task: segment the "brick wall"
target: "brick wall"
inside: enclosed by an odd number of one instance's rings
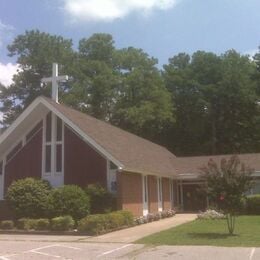
[[[142,176],[139,174],[133,173],[119,172],[117,176],[118,190],[117,196],[118,198],[118,209],[128,210],[132,212],[135,216],[139,216],[143,215],[143,203],[142,182]]]
[[[168,178],[162,178],[162,183],[163,203],[162,201],[163,210],[166,210],[171,209],[170,192],[170,183]]]
[[[149,213],[154,213],[158,212],[158,200],[157,183],[157,177],[155,176],[150,176],[152,175],[148,176],[148,197],[149,209]]]

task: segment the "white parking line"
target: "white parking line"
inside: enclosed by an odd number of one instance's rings
[[[118,248],[108,251],[105,252],[97,256],[98,257],[96,258],[101,257],[105,255],[107,255],[120,250],[133,245],[134,244],[129,244],[122,246]]]
[[[50,254],[45,252],[40,252],[40,250],[56,247],[61,247],[76,250],[81,250],[80,248],[76,247],[69,246],[65,245],[57,244],[51,244],[53,245],[49,245],[36,248],[30,250],[24,251],[19,254],[15,254],[5,255],[0,256],[0,260],[12,260],[8,257],[16,256],[20,256],[18,255],[24,254],[33,253],[42,255],[57,258],[61,258],[61,256],[57,255]]]
[[[252,248],[250,255],[249,260],[252,260],[255,252],[256,248]]]

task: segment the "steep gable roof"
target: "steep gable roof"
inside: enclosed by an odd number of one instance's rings
[[[48,98],[42,98],[46,101],[74,124],[106,151],[122,164],[122,168],[126,171],[134,172],[138,172],[146,174],[155,174],[165,176],[172,176],[175,174],[174,165],[175,156],[165,148],[161,146],[135,135],[123,130],[108,123],[102,121],[64,105],[55,102]]]

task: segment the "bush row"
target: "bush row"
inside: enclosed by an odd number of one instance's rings
[[[19,229],[20,230],[36,230],[41,231],[45,230],[60,231],[67,231],[73,229],[75,225],[75,223],[72,217],[70,216],[59,216],[61,217],[56,217],[51,219],[51,220],[43,218],[39,219],[33,219],[23,218],[19,219],[16,221],[9,220],[1,221],[0,226],[1,230],[11,230],[15,228]]]
[[[78,230],[81,232],[85,232],[90,235],[97,235],[109,232],[120,228],[132,226],[134,223],[134,219],[132,213],[127,211],[117,211],[105,214],[100,214],[90,215],[80,220],[78,224]]]
[[[71,216],[63,216],[52,218],[51,220],[44,218],[39,219],[21,218],[14,222],[9,220],[4,221],[0,222],[0,229],[6,230],[10,230],[15,228],[21,230],[44,230],[61,231],[65,231],[72,230],[77,225],[78,231],[86,233],[93,235],[101,234],[125,227],[133,226],[134,220],[132,213],[128,211],[114,211],[114,212],[103,214],[88,215],[76,223]]]
[[[50,184],[47,181],[30,178],[26,178],[13,182],[10,186],[7,192],[6,200],[12,211],[15,219],[24,218],[51,218],[59,216],[70,215],[77,221],[90,213],[103,213],[107,211],[115,210],[115,200],[114,196],[99,185],[90,185],[84,190],[78,186],[74,185],[67,185],[57,188],[51,188]]]

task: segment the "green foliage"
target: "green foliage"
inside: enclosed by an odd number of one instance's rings
[[[229,160],[222,159],[219,167],[213,160],[209,160],[208,165],[201,168],[202,173],[202,177],[204,177],[207,183],[206,190],[210,200],[217,208],[223,210],[227,216],[227,220],[228,228],[231,235],[234,231],[235,219],[234,215],[241,210],[242,204],[242,199],[246,191],[250,189],[252,185],[251,176],[254,170],[240,162],[239,158],[236,156],[231,156]]]
[[[37,221],[36,219],[22,218],[21,218],[17,220],[16,226],[18,229],[25,230],[34,230],[36,229],[36,225]]]
[[[14,77],[14,83],[9,87],[1,89],[0,101],[4,103],[0,111],[5,113],[3,123],[7,126],[16,118],[19,113],[34,100],[37,96],[42,95],[50,96],[51,91],[49,85],[41,86],[40,81],[42,77],[51,75],[51,64],[54,62],[64,65],[71,63],[74,55],[72,48],[72,40],[67,40],[60,36],[55,36],[36,30],[31,31],[27,31],[23,34],[16,37],[12,43],[8,46],[9,56],[16,56],[20,70]],[[67,72],[67,68],[63,67],[62,71]]]
[[[67,231],[73,229],[75,223],[72,217],[70,216],[60,216],[51,219],[51,230],[56,231]]]
[[[171,142],[172,148],[178,154],[184,155],[199,154],[210,154],[253,152],[260,149],[259,136],[260,131],[259,116],[259,108],[257,104],[259,97],[256,86],[258,73],[257,72],[255,63],[250,60],[248,56],[242,55],[233,50],[230,50],[219,56],[213,53],[200,51],[196,52],[191,56],[187,54],[181,53],[168,60],[170,64],[164,65],[163,75],[167,89],[171,92],[173,101],[175,106],[176,119],[176,123],[171,125],[167,132],[167,141]]]
[[[90,205],[89,203],[89,199],[85,192],[78,186],[74,185],[66,185],[61,187],[53,189],[50,193],[48,200],[50,216],[55,217],[53,216],[69,215],[73,217],[73,219],[78,220],[83,217],[87,215],[89,212]]]
[[[14,182],[9,186],[6,197],[7,202],[14,213],[15,217],[18,218],[24,217],[29,218],[33,218],[42,217],[46,215],[47,204],[48,202],[48,197],[51,189],[49,183],[43,180],[39,180],[31,178],[26,178]]]
[[[3,220],[5,221],[1,221],[0,225],[0,229],[6,230],[10,230],[14,228],[14,222],[11,220]]]
[[[260,213],[260,195],[249,195],[251,196],[247,196],[245,200],[245,209],[247,214],[255,215],[259,215]]]
[[[98,184],[90,184],[85,190],[86,193],[89,198],[90,202],[90,213],[93,214],[103,213],[117,209],[116,208],[116,200],[115,196],[100,185]]]
[[[124,211],[116,211],[114,212],[108,213],[106,214],[102,214],[90,215],[80,220],[78,224],[78,230],[81,232],[85,232],[91,235],[96,235],[105,233],[120,228],[133,225],[134,221],[133,216],[130,212]]]
[[[36,219],[35,222],[35,229],[37,230],[41,230],[39,231],[44,230],[49,230],[50,228],[50,223],[49,219],[46,219],[42,218],[40,219]]]

